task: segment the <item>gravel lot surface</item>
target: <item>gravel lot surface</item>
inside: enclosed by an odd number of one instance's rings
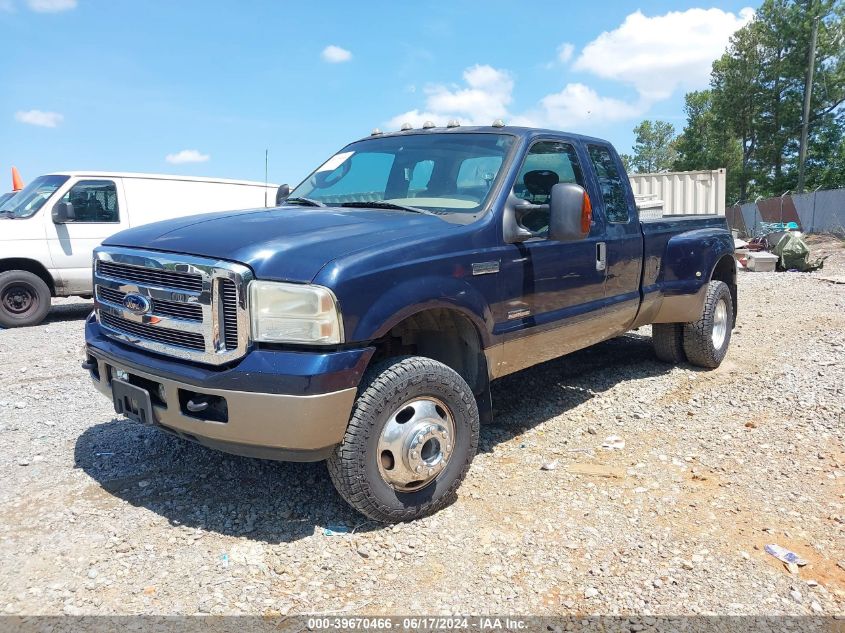
[[[115,417],[111,404],[94,389],[79,366],[83,320],[92,307],[89,301],[63,300],[41,327],[0,331],[0,613],[25,614],[347,613],[351,614],[531,613],[536,614],[845,614],[845,286],[822,278],[845,280],[845,249],[829,239],[814,246],[833,255],[820,273],[745,273],[740,276],[740,318],[727,359],[716,372],[662,365],[653,358],[648,328],[504,379],[495,384],[496,423],[482,428],[480,451],[454,505],[427,520],[388,528],[366,522],[335,495],[323,464],[286,464],[226,456]],[[771,542],[799,553],[809,564],[790,570],[763,550]]]

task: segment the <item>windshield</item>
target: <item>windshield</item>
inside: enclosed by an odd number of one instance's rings
[[[461,214],[470,216],[481,211],[486,203],[509,151],[514,146],[514,137],[506,134],[467,133],[409,135],[367,139],[348,146],[327,161],[291,192],[289,199],[295,203],[297,198],[326,205],[345,205],[362,207],[369,203],[386,208],[384,203],[442,214]]]
[[[0,208],[7,201],[15,195],[15,192],[8,192],[10,193],[0,194]]]
[[[45,175],[37,178],[11,198],[0,205],[0,216],[5,215],[20,218],[26,218],[34,215],[57,189],[68,180],[69,176],[51,175]]]

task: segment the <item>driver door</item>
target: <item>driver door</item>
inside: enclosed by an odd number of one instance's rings
[[[502,299],[496,314],[497,330],[505,335],[500,373],[508,373],[589,345],[602,339],[601,318],[605,292],[606,271],[602,259],[604,251],[605,227],[600,217],[594,217],[590,233],[585,239],[571,242],[556,242],[548,239],[549,200],[552,186],[560,182],[570,182],[585,186],[581,152],[574,142],[550,139],[535,141],[527,153],[515,183],[513,195],[531,205],[532,210],[522,215],[522,225],[539,236],[521,243],[506,245],[502,261],[501,282]]]
[[[116,178],[91,178],[77,180],[53,198],[53,205],[59,202],[67,202],[73,205],[75,218],[64,223],[55,223],[48,216],[47,223],[48,242],[51,258],[63,285],[63,295],[91,294],[91,266],[93,249],[112,234],[129,227],[127,210],[121,180]]]

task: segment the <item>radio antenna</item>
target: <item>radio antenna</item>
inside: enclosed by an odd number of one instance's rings
[[[267,147],[265,150],[265,186],[264,190],[265,204],[265,208],[269,207],[268,206],[268,168],[269,154],[269,150]]]

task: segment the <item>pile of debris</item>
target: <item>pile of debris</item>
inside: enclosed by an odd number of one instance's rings
[[[738,268],[756,272],[788,271],[793,272],[809,272],[821,269],[827,256],[810,261],[810,250],[803,239],[803,235],[796,223],[792,222],[787,224],[775,223],[763,223],[761,236],[753,238],[747,242],[734,236],[735,254]]]

